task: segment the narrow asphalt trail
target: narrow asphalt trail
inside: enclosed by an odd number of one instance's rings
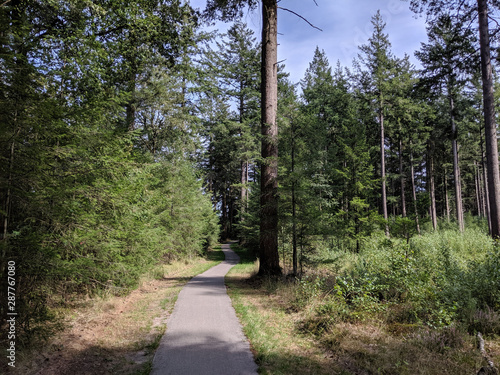
[[[229,244],[223,244],[222,249],[225,255],[225,261],[192,279],[186,285],[180,292],[172,314],[167,321],[167,330],[161,341],[154,358],[151,375],[257,375],[257,368],[247,340],[243,333],[230,299],[226,292],[224,277],[229,270],[240,261],[238,255],[231,250]]]

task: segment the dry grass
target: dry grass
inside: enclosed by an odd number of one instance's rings
[[[218,261],[210,261],[199,258],[188,262],[177,262],[164,266],[163,277],[155,279],[151,277],[143,279],[139,288],[124,296],[111,296],[80,301],[80,307],[60,311],[64,316],[65,329],[48,342],[36,345],[37,349],[18,355],[16,368],[13,374],[59,375],[116,374],[149,374],[154,352],[165,330],[167,319],[172,310],[178,294],[184,284],[193,276],[215,265]]]

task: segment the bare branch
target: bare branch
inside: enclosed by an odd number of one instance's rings
[[[3,2],[0,6],[1,7],[5,6],[5,5],[11,1],[12,0],[7,0]]]
[[[314,25],[305,18],[302,16],[293,11],[286,8],[281,7],[277,7],[282,10],[287,11],[295,15],[300,18],[306,22],[312,27],[319,30],[319,31],[323,31],[322,29]]]
[[[497,27],[499,27],[500,25],[498,21],[490,15],[488,13],[488,18],[492,21],[496,23]]]

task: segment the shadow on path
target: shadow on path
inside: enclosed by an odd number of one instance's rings
[[[195,277],[187,284],[180,293],[173,312],[167,323],[167,331],[161,341],[153,362],[152,375],[257,375],[257,366],[253,359],[249,344],[242,332],[241,326],[227,294],[223,276],[239,261],[238,255],[231,250],[229,244],[223,244],[222,249],[226,258],[222,263]]]

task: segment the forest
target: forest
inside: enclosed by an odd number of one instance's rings
[[[495,109],[500,97],[498,42],[498,1],[411,0],[407,6],[427,18],[428,39],[415,54],[422,67],[415,68],[408,55],[395,56],[380,11],[371,17],[371,36],[348,68],[331,62],[318,45],[300,82],[291,82],[285,63],[276,61],[278,0],[210,0],[202,11],[181,0],[68,0],[46,1],[10,0],[0,3],[0,264],[1,274],[0,311],[4,328],[10,305],[9,273],[15,268],[15,308],[19,341],[26,346],[39,337],[50,337],[59,328],[56,310],[78,299],[110,290],[120,296],[136,288],[142,276],[155,265],[204,256],[219,242],[231,239],[259,260],[258,274],[284,286],[295,279],[291,308],[300,312],[316,299],[302,327],[325,344],[336,322],[357,322],[379,317],[399,332],[416,327],[430,329],[425,346],[440,353],[459,345],[457,329],[472,340],[479,331],[489,340],[500,334],[500,180]],[[243,22],[242,13],[262,11],[262,39]],[[207,32],[205,25],[219,19],[231,24],[226,33]]]

